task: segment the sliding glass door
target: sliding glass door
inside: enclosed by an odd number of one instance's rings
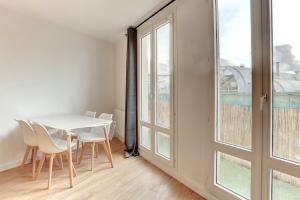
[[[295,0],[215,0],[216,44],[215,89],[215,136],[213,142],[214,161],[213,180],[213,192],[221,199],[300,200],[300,36],[300,28],[296,27],[299,17],[300,2]]]
[[[173,155],[173,73],[173,46],[172,17],[167,17],[154,21],[156,22],[149,22],[138,30],[139,56],[139,117],[139,125],[140,147],[141,154],[149,159],[170,165],[172,165]]]

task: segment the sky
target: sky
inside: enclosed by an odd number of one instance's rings
[[[245,67],[251,67],[251,29],[250,0],[218,0],[219,28],[220,57],[224,59],[229,60],[237,65],[245,65]],[[291,44],[293,47],[293,53],[296,58],[300,60],[300,28],[299,24],[300,18],[300,0],[273,0],[273,45]]]
[[[274,45],[289,44],[293,45],[293,53],[296,58],[296,59],[300,59],[300,28],[299,24],[300,18],[300,1],[298,0],[273,0],[273,35]]]
[[[162,63],[167,65],[165,66],[168,66],[170,58],[170,24],[168,23],[157,29],[156,38],[157,36],[157,63]],[[159,67],[157,73],[159,73],[163,74],[168,73],[167,69],[161,69]],[[158,67],[160,66],[159,64]]]
[[[250,0],[218,0],[218,20],[219,36],[220,58],[228,60],[232,62],[236,65],[245,65],[245,67],[251,67],[251,34],[250,11]]]
[[[156,29],[157,47],[157,63],[161,63],[166,65],[163,66],[169,66],[170,54],[170,24],[168,23]],[[145,52],[144,59],[147,59],[148,63],[147,62],[148,70],[148,74],[150,74],[151,66],[150,68],[151,50],[151,35],[149,34],[142,38],[142,43],[143,51]],[[164,74],[169,73],[167,68],[162,69],[158,68],[158,73]],[[162,65],[157,65],[160,66]]]

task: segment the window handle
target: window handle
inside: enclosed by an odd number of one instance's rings
[[[262,112],[264,104],[267,102],[268,98],[267,94],[264,94],[264,95],[260,97],[260,109]]]

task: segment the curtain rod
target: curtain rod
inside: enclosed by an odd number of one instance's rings
[[[157,11],[153,14],[138,25],[134,28],[137,28],[139,27],[146,22],[157,14],[171,4],[177,0],[172,0],[169,2]]]

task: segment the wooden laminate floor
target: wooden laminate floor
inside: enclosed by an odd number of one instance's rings
[[[58,166],[54,166],[52,185],[51,189],[47,191],[48,167],[45,165],[38,180],[32,182],[31,175],[31,164],[26,166],[13,169],[0,173],[0,200],[10,200],[14,199],[27,200],[42,200],[46,199],[61,200],[85,200],[89,199],[106,200],[160,200],[205,200],[203,198],[171,177],[149,163],[140,157],[127,159],[123,159],[123,144],[117,140],[112,140],[112,148],[115,168],[110,168],[110,164],[106,161],[102,148],[99,158],[95,159],[94,173],[90,171],[90,155],[86,154],[83,161],[80,165],[75,165],[78,175],[74,180],[75,185],[74,188],[69,188],[68,170],[66,160],[64,170],[59,169]]]

